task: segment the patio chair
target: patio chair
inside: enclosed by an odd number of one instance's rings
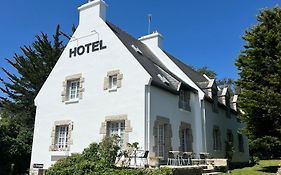
[[[177,160],[175,156],[172,152],[168,152],[167,166],[168,165],[176,165],[176,160]]]
[[[182,159],[182,160],[183,165],[191,165],[192,163],[191,164],[191,160],[193,157],[194,153],[192,152],[183,152]]]
[[[137,160],[138,159],[142,162],[139,162],[140,167],[142,164],[145,168],[148,167],[148,160],[147,159],[149,151],[139,150],[137,150],[136,153]]]

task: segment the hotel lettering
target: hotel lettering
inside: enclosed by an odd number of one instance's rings
[[[77,47],[71,48],[69,51],[69,55],[70,59],[72,57],[76,57],[78,55],[80,56],[86,53],[94,52],[108,48],[104,45],[103,44],[103,40],[99,40],[101,41],[97,41],[83,45],[81,45]]]

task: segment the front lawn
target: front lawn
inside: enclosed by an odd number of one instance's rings
[[[244,168],[231,170],[231,173],[226,173],[224,174],[241,175],[276,175],[276,173],[281,164],[281,160],[261,160],[258,164],[252,167],[246,167]]]

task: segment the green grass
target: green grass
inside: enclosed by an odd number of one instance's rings
[[[246,167],[244,168],[231,170],[231,173],[226,173],[224,174],[239,175],[276,175],[276,173],[281,164],[281,160],[261,160],[258,164],[252,167]]]

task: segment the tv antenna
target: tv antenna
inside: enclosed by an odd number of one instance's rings
[[[151,32],[151,24],[152,18],[152,14],[148,14],[148,34],[152,33]]]

